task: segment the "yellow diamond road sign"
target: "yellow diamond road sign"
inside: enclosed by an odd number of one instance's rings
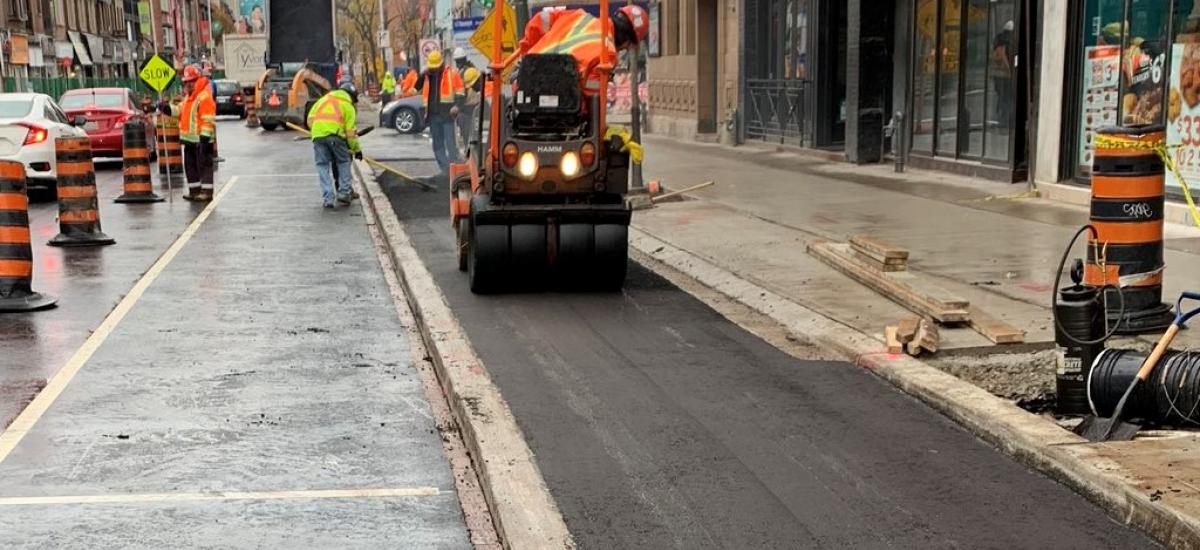
[[[170,85],[176,74],[176,72],[173,67],[159,56],[155,54],[146,61],[139,73],[140,78],[158,92],[161,92]]]
[[[470,38],[470,43],[492,62],[498,62],[503,60],[492,59],[493,54],[495,18],[497,17],[497,10],[493,9]],[[516,48],[516,14],[510,3],[504,2],[504,15],[502,21],[502,44],[503,56],[508,57]]]

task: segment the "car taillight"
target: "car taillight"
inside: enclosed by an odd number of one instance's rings
[[[580,154],[580,162],[583,167],[590,167],[593,163],[595,159],[595,148],[592,143],[586,143],[581,147]]]
[[[232,96],[232,101],[236,103],[240,103],[244,100],[241,94],[235,94],[233,95]]]
[[[519,152],[517,146],[513,143],[509,143],[504,146],[502,153],[504,165],[510,168],[514,166],[518,159],[518,154]]]
[[[39,126],[28,124],[21,124],[28,129],[28,131],[23,143],[23,146],[32,145],[44,142],[48,139],[48,130]]]
[[[127,121],[133,117],[130,113],[125,115],[121,115],[115,122],[114,127],[118,129],[122,128]]]

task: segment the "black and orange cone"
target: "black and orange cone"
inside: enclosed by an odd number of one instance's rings
[[[149,152],[146,134],[146,123],[141,120],[132,120],[125,123],[123,134],[123,171],[124,193],[114,201],[118,203],[142,203],[163,202],[163,198],[153,193],[150,167]]]
[[[160,114],[157,118],[156,125],[156,138],[158,150],[158,173],[163,174],[178,174],[183,172],[182,145],[180,139],[179,120],[175,117]]]
[[[74,247],[108,245],[115,244],[115,240],[104,234],[101,229],[94,169],[92,160],[89,137],[61,137],[56,140],[57,181],[60,233],[47,243],[53,246],[65,246]]]
[[[33,262],[24,166],[17,161],[0,161],[0,312],[21,312],[37,310],[55,306],[57,299],[32,291]]]

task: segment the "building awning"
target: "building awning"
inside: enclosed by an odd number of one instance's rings
[[[110,62],[105,58],[104,51],[104,40],[102,37],[90,34],[84,33],[93,63],[106,65]]]
[[[82,65],[89,66],[93,65],[91,58],[79,32],[75,31],[68,31],[69,37],[74,48],[75,54]]]

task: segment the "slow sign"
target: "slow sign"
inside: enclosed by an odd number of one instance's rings
[[[160,93],[169,86],[175,77],[176,73],[172,66],[155,53],[145,62],[139,72],[141,79],[149,85],[153,89]]]

